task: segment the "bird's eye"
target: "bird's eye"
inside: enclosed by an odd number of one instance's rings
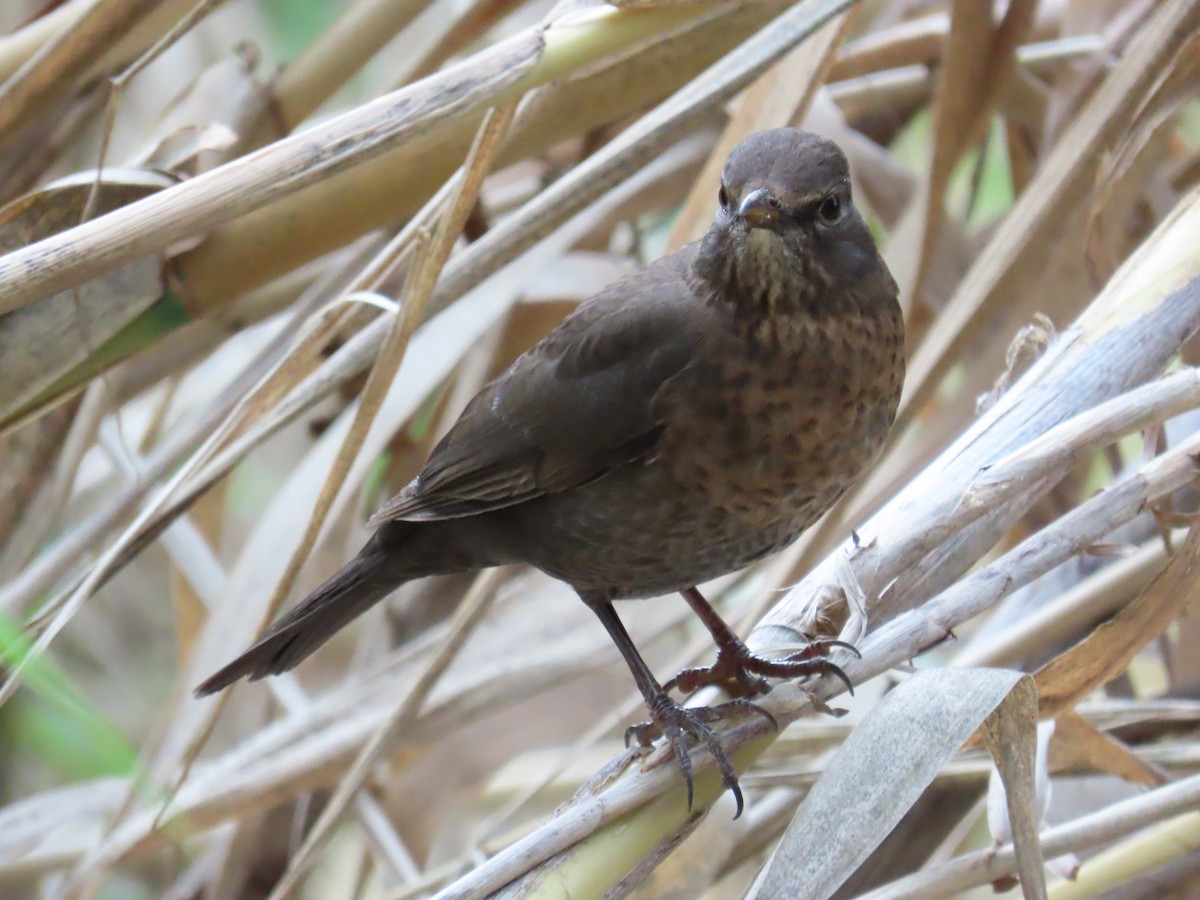
[[[718,196],[718,201],[721,208],[724,209],[728,207],[729,200],[727,190],[723,184],[720,188]]]
[[[818,209],[818,216],[823,223],[830,225],[837,223],[843,215],[843,207],[840,198],[836,195],[832,195],[823,200]]]

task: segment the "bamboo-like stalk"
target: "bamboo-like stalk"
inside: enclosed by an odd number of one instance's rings
[[[195,0],[160,0],[146,16],[136,18],[132,27],[116,33],[113,39],[97,46],[98,52],[91,55],[83,72],[84,78],[94,78],[134,59],[195,6]],[[17,32],[0,37],[0,79],[8,80],[48,45],[78,25],[82,18],[94,5],[90,0],[69,0],[35,19]]]
[[[352,166],[366,162],[403,143],[417,139],[427,142],[483,106],[509,100],[639,41],[680,26],[704,13],[692,7],[607,12],[576,24],[566,21],[524,32],[438,74],[366,104],[331,121],[125,207],[0,258],[0,313],[71,287],[138,258],[200,234]]]
[[[222,28],[184,29],[193,0],[161,0],[124,36],[41,72],[45,94],[69,111],[36,124],[56,146],[0,157],[0,168],[27,180],[96,166],[96,78],[117,74],[109,164],[140,134],[177,186],[148,206],[120,208],[133,237],[150,290],[136,297],[100,272],[119,256],[8,274],[15,291],[52,276],[76,287],[31,303],[0,289],[8,395],[0,444],[0,595],[0,654],[9,704],[0,741],[0,893],[87,896],[133,886],[149,896],[241,896],[252,879],[283,892],[356,896],[747,896],[783,840],[795,877],[841,878],[846,895],[953,895],[1018,871],[1008,847],[984,855],[988,755],[939,727],[928,685],[971,676],[910,669],[1001,663],[1007,683],[1036,684],[1056,728],[1040,770],[1009,785],[1010,816],[1030,831],[1047,783],[1118,776],[1145,794],[1103,807],[1087,792],[1051,791],[1047,854],[1096,849],[1070,891],[1180,890],[1196,864],[1170,838],[1188,838],[1197,703],[1161,699],[1200,680],[1196,656],[1194,495],[1200,405],[1192,329],[1200,319],[1196,120],[1187,100],[1200,1],[1116,0],[1103,11],[1041,3],[1019,46],[1002,15],[956,0],[911,7],[877,0],[642,2],[546,8],[510,0],[392,4],[358,0],[343,11],[268,82],[256,77],[247,54],[217,62],[239,40],[281,57],[252,1],[220,10]],[[645,713],[617,654],[568,589],[522,567],[488,575],[450,625],[443,624],[468,582],[455,576],[407,585],[290,674],[197,703],[190,689],[255,636],[272,611],[334,569],[363,540],[362,517],[411,475],[477,388],[605,282],[706,228],[726,148],[747,132],[800,119],[847,150],[857,202],[900,282],[928,285],[905,418],[880,463],[840,505],[783,554],[702,588],[760,653],[799,649],[798,630],[853,639],[864,658],[836,654],[858,691],[835,700],[838,683],[779,684],[760,701],[787,727],[776,736],[759,717],[729,718],[717,730],[740,771],[747,807],[737,822],[704,750],[694,750],[698,808],[688,817],[677,767],[666,748],[620,752],[622,729]],[[522,107],[435,286],[394,252],[431,223],[487,109],[504,96]],[[35,56],[88,45],[87,19],[133,4],[15,0],[0,19],[24,24],[0,40],[0,83]],[[621,615],[656,674],[711,661],[712,640],[680,601],[628,605]],[[922,710],[890,735],[877,815],[856,819],[868,721],[900,680]],[[29,257],[33,239],[85,218],[36,186],[0,240],[0,266]],[[196,89],[165,109],[156,76],[173,83],[228,75],[227,92]],[[406,280],[419,294],[404,328],[389,313]],[[95,216],[86,248],[126,240]],[[836,813],[818,836],[801,826],[833,797]],[[173,48],[143,72],[147,48],[170,28]],[[915,776],[907,766],[937,741],[944,756]],[[1028,737],[1036,714],[1028,703],[1005,714]],[[818,11],[838,18],[797,49]],[[833,700],[848,716],[810,716]],[[1021,881],[1040,880],[1027,853]]]
[[[0,136],[10,141],[36,116],[53,102],[55,93],[71,89],[92,64],[97,53],[127,31],[156,8],[163,0],[99,0],[83,11],[71,28],[62,30],[56,38],[46,44],[0,86]],[[0,141],[0,151],[4,150],[4,143]]]
[[[1120,802],[1098,812],[1044,831],[1040,840],[1048,856],[1087,849],[1157,823],[1176,812],[1187,810],[1200,801],[1200,779],[1193,776],[1132,799]],[[886,897],[914,895],[933,897],[950,896],[965,889],[990,882],[1015,872],[1015,858],[1009,846],[980,852],[865,895],[863,900],[881,900]],[[1190,813],[1169,822],[1165,822],[1142,839],[1133,839],[1113,855],[1125,857],[1126,851],[1141,850],[1140,859],[1150,862],[1144,851],[1151,845],[1161,846],[1161,840],[1173,841],[1175,852],[1179,849],[1178,837],[1194,833],[1197,823],[1196,813]],[[1082,886],[1084,893],[1076,894],[1066,885],[1056,884],[1051,887],[1050,896],[1055,898],[1095,896],[1092,892],[1099,886],[1089,878]]]

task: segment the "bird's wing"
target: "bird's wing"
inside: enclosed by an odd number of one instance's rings
[[[697,351],[696,318],[705,314],[684,278],[687,255],[682,250],[613,284],[583,305],[472,400],[444,439],[437,445],[419,476],[371,518],[373,523],[394,520],[422,521],[466,516],[513,505],[543,494],[562,491],[598,478],[615,467],[650,454],[663,430],[663,387],[685,370]]]

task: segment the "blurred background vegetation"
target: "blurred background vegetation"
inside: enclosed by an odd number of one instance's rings
[[[12,896],[267,897],[361,746],[395,712],[448,633],[469,637],[445,675],[412,709],[297,891],[308,897],[427,897],[537,825],[616,754],[639,706],[619,657],[568,590],[531,571],[507,571],[474,586],[493,605],[480,623],[445,622],[473,580],[449,577],[407,587],[290,677],[201,704],[191,687],[359,547],[367,514],[408,479],[469,397],[580,301],[625,271],[703,233],[715,205],[715,167],[735,140],[754,129],[799,123],[839,140],[853,164],[856,195],[902,288],[913,363],[905,413],[880,471],[793,552],[710,587],[747,631],[776,599],[934,462],[1056,340],[1145,312],[1196,280],[1200,239],[1180,240],[1170,224],[1195,215],[1200,168],[1200,4],[1178,0],[924,0],[551,3],[546,0],[68,0],[11,0],[0,6],[0,535],[0,891]],[[1200,675],[1195,618],[1185,607],[1077,708],[1093,732],[1058,730],[1051,823],[1070,822],[1111,802],[1197,772]],[[1035,672],[1146,591],[1183,539],[1196,505],[1186,490],[1008,595],[917,662],[922,669],[971,662]],[[835,749],[906,672],[903,658],[879,660],[885,672],[861,687],[846,719],[804,718],[785,731],[747,776],[751,812],[738,824],[719,808],[635,896],[742,897]],[[1090,447],[1001,521],[994,540],[960,550],[945,579],[931,550],[908,563],[932,574],[911,609],[1049,526],[1135,467],[1188,442],[1200,424],[1189,412]],[[945,766],[870,864],[848,868],[842,896],[855,896],[987,844],[987,760],[967,750]],[[522,100],[433,296],[409,298],[425,324],[410,336],[390,328],[423,229],[432,229],[487,108]],[[1195,896],[1200,852],[1181,838],[1176,851],[1057,896]],[[705,648],[677,598],[620,611],[664,678]],[[379,346],[408,350],[376,376],[393,387],[356,409]],[[805,8],[815,17],[798,48],[759,39]],[[1067,596],[1059,627],[1019,633],[1021,621]],[[1147,254],[1140,294],[1113,284],[1135,251]],[[1195,348],[1178,341],[1154,374],[1187,370]],[[633,866],[611,861],[613,885]],[[695,78],[702,90],[667,99]],[[871,613],[872,629],[898,612]]]

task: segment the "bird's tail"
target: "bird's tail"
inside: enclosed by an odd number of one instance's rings
[[[195,694],[202,696],[217,692],[243,677],[255,680],[292,669],[311,654],[343,627],[417,573],[398,574],[395,565],[396,546],[412,526],[407,523],[389,523],[373,536],[356,557],[332,576],[296,607],[280,619],[250,648],[198,686]]]

